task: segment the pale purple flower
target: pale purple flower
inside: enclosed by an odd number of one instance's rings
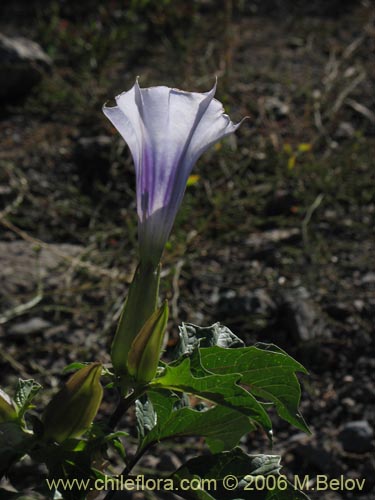
[[[137,81],[132,88],[116,97],[116,106],[110,107],[104,106],[103,111],[128,144],[135,164],[139,239],[141,262],[149,261],[154,265],[158,264],[173,225],[176,214],[182,201],[188,178],[194,165],[200,156],[212,145],[238,128],[239,124],[233,124],[218,100],[214,99],[216,84],[210,92],[203,93],[187,92],[162,86],[146,88],[140,88]]]

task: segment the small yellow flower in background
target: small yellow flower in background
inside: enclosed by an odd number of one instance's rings
[[[312,149],[312,145],[309,143],[302,143],[298,145],[298,151],[302,153],[311,151]]]
[[[187,185],[188,187],[196,184],[200,179],[200,175],[190,175],[187,181]]]

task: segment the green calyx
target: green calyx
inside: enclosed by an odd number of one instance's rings
[[[156,373],[159,361],[162,344],[168,320],[168,305],[166,300],[163,305],[151,315],[133,341],[128,354],[127,366],[128,372],[138,384],[145,384],[151,381],[154,377]]]
[[[0,388],[0,423],[3,423],[12,421],[17,420],[18,416],[15,404],[11,398],[3,391]]]
[[[149,264],[145,264],[141,263],[137,268],[126,299],[111,349],[111,354],[112,362],[116,375],[121,376],[128,376],[127,364],[129,351],[134,340],[146,322],[156,310],[159,290],[160,274],[160,263],[156,268]]]
[[[102,366],[100,363],[96,362],[82,368],[72,375],[61,390],[55,395],[47,406],[42,416],[42,421],[44,425],[43,439],[61,443],[67,439],[77,437],[84,433],[89,428],[97,413],[103,396],[103,391],[100,381]]]

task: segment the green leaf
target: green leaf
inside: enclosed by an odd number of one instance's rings
[[[67,441],[63,446],[55,444],[51,445],[40,450],[39,456],[39,460],[46,463],[49,473],[49,480],[66,480],[66,484],[60,483],[58,490],[64,500],[82,500],[86,499],[90,489],[85,487],[84,484],[88,485],[88,480],[97,477],[98,471],[92,467],[93,459],[99,457],[95,452],[91,453],[89,449],[75,450],[66,448]],[[77,478],[81,481],[80,485],[73,480]],[[37,458],[34,453],[32,458]]]
[[[272,345],[258,344],[258,346],[233,349],[225,349],[218,347],[204,348],[200,349],[201,365],[210,372],[222,375],[233,373],[242,373],[240,383],[245,385],[252,394],[267,401],[272,401],[275,405],[279,416],[296,427],[306,432],[310,432],[299,410],[301,391],[296,372],[307,373],[304,367],[280,349]]]
[[[186,489],[186,485],[183,489],[179,486],[180,477],[175,477],[177,478],[173,478],[175,482],[175,487],[178,491],[178,496],[187,500],[217,500],[217,497],[212,495],[207,491],[203,489]],[[181,480],[185,480],[186,484],[194,484],[194,481],[200,481],[200,477],[187,475],[181,478]]]
[[[220,406],[211,407],[201,411],[187,407],[183,408],[175,409],[175,403],[179,401],[176,396],[165,391],[161,392],[149,391],[149,398],[157,415],[157,423],[148,433],[141,442],[140,448],[143,449],[159,441],[177,437],[196,436],[200,436],[205,437],[212,452],[218,452],[231,449],[236,446],[243,435],[253,430],[255,426],[251,423],[250,419],[240,413],[224,407]]]
[[[294,489],[292,485],[288,483],[284,476],[280,476],[280,457],[267,455],[246,455],[241,449],[237,448],[231,451],[207,456],[203,456],[190,460],[174,473],[171,477],[175,482],[176,486],[181,485],[181,480],[190,481],[194,480],[192,489],[186,492],[179,488],[179,495],[190,500],[198,500],[207,498],[196,494],[200,494],[202,490],[195,491],[199,483],[208,495],[216,500],[300,500],[307,499],[306,495]],[[268,476],[271,488],[267,489],[267,481],[263,482]],[[260,483],[255,482],[255,478],[261,479]],[[255,487],[258,483],[262,487]]]
[[[67,373],[71,372],[76,371],[86,366],[91,363],[85,362],[75,362],[71,363],[65,367],[64,366],[63,372],[64,374]]]
[[[195,395],[203,399],[241,413],[260,425],[269,433],[271,430],[272,425],[268,415],[262,405],[247,391],[236,383],[241,379],[241,373],[234,373],[209,375],[202,377],[194,377],[191,372],[190,358],[185,358],[178,366],[171,366],[167,365],[162,375],[151,382],[150,388],[157,389],[169,389],[173,391],[182,392]]]
[[[15,403],[1,388],[0,390],[0,423],[6,422],[14,420],[17,420],[18,416]]]
[[[146,394],[137,400],[135,405],[136,409],[137,427],[139,439],[143,439],[146,433],[155,427],[157,420],[157,416],[154,410],[152,403]]]
[[[245,345],[243,341],[239,338],[228,328],[218,323],[216,323],[208,327],[201,327],[187,323],[183,323],[179,330],[180,341],[177,346],[176,353],[177,358],[183,355],[190,355],[197,346],[206,347],[218,346],[227,348],[244,347]]]
[[[117,431],[105,436],[104,437],[104,441],[110,443],[117,451],[124,463],[126,463],[127,458],[125,448],[121,438],[130,436],[127,432],[121,431]]]
[[[117,451],[123,462],[126,463],[127,458],[126,453],[124,446],[122,442],[119,438],[115,438],[111,440],[111,442],[113,446]]]
[[[77,371],[91,364],[91,362],[73,362],[68,365],[63,369],[62,373],[64,374]],[[113,374],[107,367],[103,366],[102,367],[102,377],[107,376],[111,378],[113,378]],[[107,388],[111,388],[114,386],[114,382],[109,382],[105,387]]]
[[[19,379],[14,400],[17,406],[19,416],[21,419],[30,406],[32,400],[42,387],[41,385],[32,379],[25,380]]]
[[[280,462],[280,456],[276,455],[248,455],[238,447],[230,451],[194,458],[190,460],[176,471],[179,475],[186,471],[190,474],[198,476],[202,478],[209,478],[221,481],[226,475],[231,475],[241,480],[248,475],[257,475],[278,474],[281,467]]]

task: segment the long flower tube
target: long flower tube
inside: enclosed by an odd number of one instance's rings
[[[126,301],[112,347],[112,360],[116,372],[123,375],[127,372],[126,361],[129,348],[140,329],[155,310],[157,301],[160,260],[185,192],[187,180],[196,161],[212,145],[224,137],[234,132],[240,124],[234,124],[224,112],[222,104],[214,98],[216,85],[207,93],[187,92],[162,86],[146,88],[140,88],[137,80],[132,88],[116,97],[116,107],[103,106],[103,111],[128,144],[135,164],[139,246],[140,262]]]

